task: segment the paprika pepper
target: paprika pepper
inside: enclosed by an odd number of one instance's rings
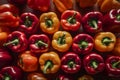
[[[86,34],[80,34],[76,35],[73,39],[72,50],[77,53],[82,54],[87,54],[91,51],[92,51],[94,44],[94,40],[90,35]]]
[[[38,34],[40,35],[31,35],[29,39],[29,44],[31,52],[41,54],[39,53],[46,52],[47,52],[50,46],[50,40],[47,35],[43,34]]]
[[[2,45],[8,48],[14,52],[17,52],[18,53],[26,50],[28,45],[28,42],[26,38],[25,34],[19,31],[13,31],[12,33],[8,35],[6,43],[5,43]]]
[[[43,32],[50,34],[52,34],[59,30],[60,24],[60,22],[56,14],[57,13],[51,12],[47,12],[49,13],[43,13],[40,17],[40,27]]]
[[[93,52],[89,54],[84,57],[83,61],[84,67],[88,74],[92,74],[93,75],[99,73],[103,71],[105,67],[104,61],[101,55],[97,54]]]
[[[61,16],[61,24],[63,29],[69,31],[76,31],[80,28],[81,24],[81,14],[79,12],[72,10],[67,10],[63,12]]]
[[[97,33],[95,36],[94,41],[94,48],[99,51],[102,52],[108,52],[112,51],[116,42],[116,37],[113,33],[109,32],[99,32],[101,33]]]
[[[72,42],[72,37],[70,33],[65,31],[56,31],[58,32],[54,33],[52,43],[52,47],[60,52],[67,52],[65,51],[69,50],[70,46],[71,48]]]
[[[61,64],[61,62],[59,56],[56,52],[46,52],[48,53],[43,53],[39,58],[40,67],[44,74],[56,73],[59,69]]]
[[[88,75],[84,75],[80,77],[79,76],[78,80],[94,80],[92,76]]]
[[[62,75],[64,74],[60,75],[55,79],[58,80],[73,80],[70,76],[66,75]]]

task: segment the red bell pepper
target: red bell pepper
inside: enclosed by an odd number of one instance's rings
[[[106,68],[108,75],[108,76],[113,77],[120,77],[120,56],[109,56],[106,60]]]
[[[34,33],[37,32],[37,28],[39,24],[39,20],[36,15],[35,15],[31,13],[23,13],[20,17],[20,24],[18,30],[23,32],[29,35]]]
[[[15,66],[6,66],[8,67],[3,67],[0,71],[0,80],[22,80],[22,71],[19,67]]]
[[[69,73],[76,73],[80,70],[81,66],[81,60],[78,55],[72,52],[69,52],[63,56],[61,60],[61,68],[64,72]]]
[[[96,12],[90,12],[86,14],[85,15],[82,19],[83,27],[84,31],[88,32],[89,33],[95,33],[101,30],[102,28],[103,21],[101,20],[103,20],[103,16],[101,12],[100,12],[94,11]]]
[[[59,75],[56,79],[57,80],[74,80],[69,76],[65,75],[61,74],[63,75]]]
[[[87,55],[86,55],[83,60],[83,63],[84,67],[88,74],[92,74],[93,75],[103,71],[105,67],[104,61],[101,55],[95,53],[91,53]]]
[[[62,13],[61,18],[61,24],[63,29],[69,31],[76,31],[80,28],[81,24],[81,14],[79,12],[72,10],[66,10],[66,11]]]
[[[19,24],[19,15],[18,17],[19,12],[18,8],[11,4],[2,4],[4,5],[0,5],[0,26],[4,26],[13,27],[17,27]]]
[[[79,34],[75,36],[73,40],[72,48],[74,52],[82,54],[88,54],[93,48],[94,44],[94,40],[90,35],[86,34]]]
[[[50,40],[48,36],[44,34],[39,34],[41,35],[32,35],[29,39],[29,44],[31,52],[38,53],[40,53],[48,51],[48,50],[50,46]]]
[[[105,15],[103,19],[104,25],[103,31],[104,30],[105,31],[109,31],[117,33],[120,33],[120,9],[117,10],[113,9],[109,12],[109,13]]]
[[[30,8],[37,10],[43,11],[43,12],[47,11],[50,7],[50,0],[27,0],[27,3]]]
[[[11,51],[16,52],[21,52],[27,49],[28,44],[25,34],[19,31],[15,31],[10,34],[8,36],[6,43],[3,44],[5,45],[2,45],[10,49]]]

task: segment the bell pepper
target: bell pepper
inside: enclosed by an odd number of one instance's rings
[[[20,17],[20,24],[18,30],[23,32],[29,35],[33,34],[33,33],[37,32],[37,28],[39,24],[39,20],[36,15],[32,14],[34,13],[27,12],[29,13],[22,13],[22,15]]]
[[[29,39],[29,43],[30,49],[31,52],[41,54],[39,53],[47,52],[50,46],[50,40],[48,36],[44,34],[40,34],[38,35],[31,35]]]
[[[81,24],[81,14],[78,12],[74,10],[67,10],[63,12],[61,16],[61,25],[64,30],[71,31],[76,31],[80,28]]]
[[[43,32],[50,34],[52,34],[59,30],[60,24],[60,22],[56,14],[57,13],[51,12],[47,12],[49,13],[43,13],[40,17],[40,27]]]
[[[92,76],[88,75],[84,75],[80,77],[79,76],[78,80],[94,80],[94,79]]]
[[[18,8],[11,4],[4,4],[0,5],[0,26],[4,26],[13,27],[17,27],[19,24],[19,15],[18,17],[19,12]]]
[[[29,73],[27,77],[27,80],[47,80],[47,77],[46,79],[42,73],[32,72],[34,73]]]
[[[59,12],[61,12],[61,13],[69,9],[72,9],[73,7],[73,2],[74,4],[73,0],[52,0]]]
[[[68,52],[68,53],[64,55],[61,59],[61,69],[66,73],[72,73],[70,74],[76,73],[80,70],[81,66],[81,60],[78,55],[73,52]]]
[[[12,33],[8,35],[6,43],[3,44],[3,46],[7,47],[9,49],[14,52],[17,52],[18,53],[26,50],[28,45],[28,42],[26,38],[25,34],[19,31],[13,31]]]
[[[62,75],[64,74],[60,75],[55,79],[58,80],[73,80],[70,76],[66,75]]]
[[[120,77],[120,56],[109,56],[106,60],[106,70],[108,74],[108,76],[113,77]]]
[[[31,8],[37,10],[39,10],[43,12],[48,11],[48,10],[50,7],[50,0],[27,0],[27,5]]]
[[[103,30],[106,31],[110,31],[116,33],[120,33],[120,9],[117,10],[113,9],[109,12],[109,13],[105,15],[103,19],[104,25]]]
[[[17,63],[18,65],[23,71],[28,72],[36,71],[38,68],[38,61],[37,56],[36,58],[33,54],[32,56],[33,53],[30,51],[25,51],[20,54],[22,55],[19,55],[18,62]]]
[[[73,39],[72,50],[77,53],[85,55],[86,54],[87,54],[91,51],[92,51],[94,44],[94,39],[92,38],[93,37],[87,34],[81,33],[83,34],[80,34],[76,35]]]
[[[116,42],[116,37],[113,33],[109,32],[99,32],[101,33],[97,33],[94,38],[94,48],[99,51],[102,52],[108,52],[112,51]]]
[[[90,74],[94,75],[103,71],[105,67],[104,61],[101,55],[97,54],[93,52],[91,52],[91,53],[85,56],[83,60],[83,64],[85,69],[88,74]]]
[[[93,1],[89,0],[77,0],[80,7],[83,8],[93,7],[97,2],[97,0],[91,0]]]
[[[55,73],[59,70],[61,63],[59,56],[56,52],[45,52],[47,53],[43,53],[39,58],[39,61],[40,67],[43,73],[46,74]]]
[[[90,12],[86,14],[85,15],[82,19],[83,26],[83,30],[89,33],[95,33],[100,31],[101,29],[102,31],[103,20],[103,16],[101,12],[95,11],[94,12]]]
[[[98,0],[98,4],[100,4],[98,6],[100,7],[100,11],[104,13],[108,13],[110,10],[115,9],[120,9],[120,0],[100,0],[102,1]]]
[[[6,0],[10,3],[16,5],[22,5],[26,4],[27,0]]]
[[[1,61],[0,65],[0,69],[11,64],[12,62],[12,57],[8,51],[4,49],[1,48],[0,51],[0,63]]]
[[[0,80],[22,80],[23,74],[22,76],[23,73],[21,69],[19,67],[15,66],[6,66],[8,67],[3,67],[0,71]]]
[[[58,51],[60,52],[64,52],[68,51],[72,44],[72,37],[70,33],[66,31],[56,31],[58,32],[54,33],[52,43],[52,47]]]

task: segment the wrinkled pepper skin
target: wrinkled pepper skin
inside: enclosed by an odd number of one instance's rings
[[[18,64],[17,62],[18,65],[23,71],[28,72],[37,71],[38,67],[38,61],[37,57],[35,57],[31,51],[24,51],[24,53],[23,51],[21,55],[19,55]]]
[[[28,40],[27,42],[26,35],[25,34],[19,31],[13,31],[10,35],[9,33],[6,43],[5,42],[3,46],[7,47],[9,49],[14,52],[17,52],[18,53],[26,50],[28,45]]]
[[[65,54],[61,59],[61,69],[66,73],[72,73],[70,74],[75,73],[76,73],[80,70],[81,66],[81,60],[78,55],[73,52],[69,52]]]
[[[50,34],[52,34],[59,30],[60,26],[60,22],[58,18],[56,13],[54,12],[49,12],[47,13],[43,13],[40,17],[40,27],[43,32]]]
[[[72,44],[72,37],[70,33],[66,31],[56,31],[58,32],[54,33],[52,43],[52,47],[58,51],[60,52],[64,52],[68,51]]]
[[[23,78],[22,73],[23,73],[21,69],[19,67],[15,66],[6,66],[8,67],[3,67],[0,71],[0,80],[22,80],[22,76]]]
[[[43,52],[47,52],[50,46],[50,40],[48,36],[44,34],[40,34],[38,35],[31,35],[29,39],[29,44],[31,52],[38,54],[37,53],[39,54]]]
[[[39,20],[36,15],[33,15],[35,14],[28,12],[30,13],[25,13],[21,14],[20,19],[20,24],[18,30],[23,32],[29,35],[33,34],[38,31],[37,30],[39,24]]]
[[[102,31],[103,20],[103,16],[101,12],[93,11],[95,12],[90,12],[86,14],[85,15],[82,19],[83,26],[83,30],[89,33],[95,33],[100,31],[101,29]]]
[[[83,64],[85,69],[87,73],[92,75],[102,72],[104,70],[105,66],[104,60],[101,55],[95,53],[91,53],[87,55],[86,55],[83,60]]]
[[[115,9],[117,10],[113,9],[111,10],[110,11],[110,12],[105,15],[103,19],[104,25],[103,23],[104,27],[103,30],[105,31],[109,31],[115,33],[120,33],[120,9]]]
[[[55,52],[46,52],[48,53],[43,53],[39,58],[40,69],[41,69],[44,74],[56,73],[59,69],[61,64],[61,61],[58,54]]]
[[[91,35],[85,34],[80,34],[76,35],[73,39],[72,50],[77,53],[85,55],[87,54],[92,50],[94,45],[94,41],[93,37],[89,36]]]
[[[94,38],[94,48],[99,51],[102,52],[108,52],[112,51],[115,45],[116,41],[116,37],[113,33],[109,32],[99,32],[101,33],[97,33]]]
[[[106,60],[106,70],[108,74],[108,76],[113,77],[120,77],[120,56],[109,56]]]
[[[47,78],[45,78],[43,74],[35,72],[33,73],[29,73],[27,77],[27,80],[47,80]]]
[[[94,80],[94,78],[92,76],[88,75],[84,75],[79,78],[77,79],[80,80]]]
[[[43,12],[48,11],[48,10],[50,7],[50,0],[27,0],[27,3],[29,7],[33,9],[42,11]]]
[[[4,5],[0,5],[0,26],[14,27],[18,27],[19,23],[19,15],[18,17],[19,12],[18,8],[11,4],[2,4]]]
[[[61,16],[61,24],[63,29],[69,31],[76,31],[80,28],[81,24],[81,14],[79,12],[72,10],[67,10],[63,12]]]

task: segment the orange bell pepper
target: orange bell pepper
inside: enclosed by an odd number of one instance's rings
[[[95,36],[94,41],[94,45],[95,49],[101,52],[108,52],[112,51],[116,42],[116,38],[114,34],[110,32],[99,32],[101,33],[97,33]]]
[[[57,8],[59,12],[60,10],[61,13],[65,11],[65,10],[72,9],[73,5],[73,0],[53,0],[53,2]]]
[[[88,75],[84,75],[80,77],[79,76],[78,80],[94,80],[94,79],[92,76]]]
[[[52,43],[52,47],[60,52],[64,52],[68,51],[71,46],[72,42],[72,38],[71,34],[65,31],[56,31],[58,32],[54,33]]]

